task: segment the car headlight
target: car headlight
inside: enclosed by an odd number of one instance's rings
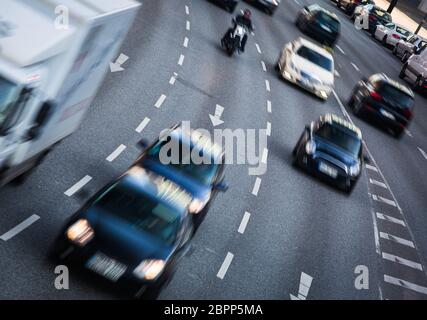
[[[206,198],[206,200],[196,199],[198,198],[193,199],[190,203],[188,207],[188,211],[191,213],[196,214],[200,212],[201,212],[208,202],[210,198],[210,193]]]
[[[165,268],[165,261],[157,259],[148,259],[143,261],[133,270],[133,274],[137,277],[141,279],[149,280],[153,280],[157,278]]]
[[[85,219],[80,219],[77,221],[68,228],[66,234],[67,238],[72,242],[80,246],[83,246],[87,244],[94,236],[94,231],[87,220]]]
[[[350,166],[349,171],[349,175],[352,176],[357,176],[360,172],[360,167],[359,163],[354,164],[356,165]]]
[[[314,154],[315,150],[316,150],[316,146],[314,142],[315,141],[310,140],[308,141],[307,142],[305,146],[305,150],[308,155],[310,155]]]

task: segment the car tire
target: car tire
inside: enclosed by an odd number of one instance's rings
[[[383,46],[387,47],[388,46],[387,43],[387,36],[385,35],[382,40],[382,42]]]
[[[405,63],[408,61],[410,55],[409,52],[405,52],[405,53],[402,57],[401,61]]]
[[[399,74],[399,78],[402,79],[404,79],[406,76],[407,63],[405,63],[402,68]]]
[[[397,54],[398,44],[396,44],[393,49],[392,51],[393,55],[397,56]]]
[[[355,187],[357,181],[353,181],[355,182],[350,182],[350,185],[345,187],[345,189],[344,190],[347,195],[350,195],[353,191]]]
[[[347,103],[348,107],[353,110],[355,101],[354,96],[353,94],[349,99]]]
[[[413,84],[412,87],[414,91],[418,91],[420,88],[422,84],[422,77],[423,76],[419,75],[416,80]]]

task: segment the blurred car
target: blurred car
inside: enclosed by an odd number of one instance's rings
[[[334,84],[334,60],[331,54],[326,50],[318,45],[303,38],[299,38],[285,45],[281,53],[275,69],[279,72],[281,77],[300,86],[305,89],[312,92],[320,98],[326,100],[332,91]]]
[[[190,194],[173,182],[158,174],[135,165],[120,177],[105,187],[91,198],[66,224],[55,243],[52,254],[66,263],[87,271],[119,291],[124,291],[136,298],[156,298],[166,284],[170,281],[177,264],[187,251],[193,234],[193,222],[188,211],[192,198]]]
[[[185,129],[180,125],[177,125],[164,131],[160,137],[150,145],[142,139],[139,143],[143,151],[135,164],[149,170],[157,173],[163,176],[177,184],[191,195],[193,199],[189,209],[192,214],[196,230],[205,217],[209,209],[210,204],[219,191],[226,191],[228,187],[224,180],[224,170],[225,164],[224,157],[224,153],[221,147],[213,143],[209,137],[205,137],[195,130]],[[163,153],[169,146],[175,148],[170,152],[177,153],[168,157]],[[200,158],[200,163],[197,163],[192,155],[197,154]]]
[[[294,166],[298,166],[340,188],[346,192],[351,193],[360,177],[361,167],[364,161],[368,161],[363,152],[362,137],[360,129],[353,125],[349,122],[335,115],[328,114],[323,116],[318,120],[313,122],[305,128],[292,152]]]
[[[368,30],[373,36],[376,29],[377,25],[384,25],[388,23],[392,22],[392,16],[385,10],[377,6],[373,5],[366,5],[364,6],[363,6],[359,14],[359,15],[368,17],[368,20],[367,27],[364,29]]]
[[[231,13],[233,13],[238,3],[238,0],[207,0],[214,3],[215,3],[225,9]]]
[[[405,40],[406,39],[400,39],[395,46],[393,50],[393,54],[397,55],[396,56],[401,58],[402,62],[406,62],[411,55],[415,53],[418,53],[423,47],[427,46],[427,39],[425,39],[416,34],[412,34],[412,35]]]
[[[361,15],[361,13],[369,14],[367,13],[376,5],[372,3],[363,5],[356,6],[356,7],[350,17],[350,19],[354,21],[357,17]]]
[[[427,92],[427,53],[426,46],[423,46],[408,58],[407,62],[403,66],[399,75],[400,79],[408,78],[412,81],[412,85],[415,90],[425,93]]]
[[[327,45],[332,47],[338,39],[340,32],[340,23],[337,16],[333,13],[323,8],[316,4],[304,7],[299,13],[296,22],[297,27],[303,32],[319,42]]]
[[[374,4],[374,1],[370,0],[338,0],[337,5],[337,6],[342,8],[345,12],[346,14],[351,15],[354,13],[356,7],[361,5]]]
[[[388,46],[394,47],[398,42],[400,40],[406,40],[412,33],[404,28],[394,23],[388,23],[384,25],[378,24],[374,33],[374,37],[378,40],[382,41],[382,44],[387,47]]]
[[[400,137],[413,118],[413,112],[414,96],[412,91],[404,85],[402,85],[383,74],[375,74],[367,79],[362,79],[355,87],[349,100],[348,105],[356,115],[365,115],[378,122],[392,131],[396,137]]]
[[[260,8],[266,12],[271,15],[275,14],[274,13],[277,9],[280,4],[281,0],[243,0],[246,2],[256,7]]]

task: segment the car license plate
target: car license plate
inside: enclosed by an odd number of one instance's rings
[[[319,171],[333,178],[336,178],[338,173],[336,169],[322,162],[320,162],[319,167]]]
[[[392,120],[396,120],[395,119],[394,115],[387,111],[383,109],[380,109],[380,112],[383,116]]]
[[[87,268],[112,281],[115,282],[123,275],[126,270],[126,266],[119,262],[101,253],[97,253],[89,259],[86,264]]]

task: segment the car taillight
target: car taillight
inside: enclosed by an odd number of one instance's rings
[[[396,39],[400,40],[401,37],[399,35],[395,34],[393,34],[392,37]]]
[[[413,113],[411,109],[407,108],[403,110],[403,114],[407,119],[411,119],[413,117]]]
[[[370,94],[370,95],[373,99],[377,101],[381,101],[382,100],[382,96],[376,92],[375,91],[371,91]]]

